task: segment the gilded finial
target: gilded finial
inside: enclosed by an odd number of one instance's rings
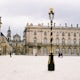
[[[53,8],[50,8],[50,11],[53,11]]]
[[[54,12],[54,9],[52,8],[50,8],[50,11]]]
[[[50,13],[54,14],[54,9],[52,8],[48,9],[50,10],[49,14]]]

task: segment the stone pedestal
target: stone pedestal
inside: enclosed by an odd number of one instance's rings
[[[55,66],[52,53],[51,52],[49,56],[48,67],[48,71],[54,71],[55,70]]]

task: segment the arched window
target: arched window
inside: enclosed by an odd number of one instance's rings
[[[68,36],[70,36],[70,33],[68,33]]]
[[[48,55],[48,49],[44,47],[43,50],[43,55]]]
[[[45,36],[44,40],[44,44],[47,44],[47,38]]]
[[[77,54],[77,50],[78,49],[74,48],[74,54],[72,55],[76,55]]]
[[[34,38],[34,44],[38,43],[37,42],[37,38],[35,36]]]
[[[68,55],[71,55],[71,48],[69,46],[68,51]]]
[[[65,35],[63,31],[62,36],[66,36]]]
[[[56,44],[59,45],[59,38],[56,39]]]
[[[74,37],[76,37],[76,33],[74,33]]]
[[[44,33],[45,37],[47,34],[46,30]]]
[[[65,53],[65,49],[63,47],[62,52],[63,56]]]
[[[59,48],[57,46],[56,51],[57,56],[59,53]]]
[[[62,38],[62,45],[65,45],[65,40],[66,39]]]
[[[35,30],[34,35],[38,35],[37,34]]]
[[[71,43],[71,39],[69,37],[68,39],[68,45],[72,44]]]
[[[59,36],[59,32],[58,33],[57,31],[56,36]]]
[[[76,45],[76,38],[74,38],[74,45]]]

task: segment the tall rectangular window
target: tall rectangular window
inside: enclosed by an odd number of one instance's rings
[[[74,45],[76,45],[76,38],[74,38]]]
[[[70,33],[68,33],[68,36],[70,36]]]
[[[56,39],[56,44],[59,45],[59,38]]]
[[[76,37],[76,33],[74,33],[74,37]]]
[[[47,38],[45,36],[44,40],[44,44],[47,44]]]
[[[62,45],[65,45],[65,40],[66,39],[62,38]]]
[[[69,37],[68,39],[68,45],[72,44],[71,43],[71,41]]]
[[[37,44],[37,39],[38,38],[34,37],[34,44]]]

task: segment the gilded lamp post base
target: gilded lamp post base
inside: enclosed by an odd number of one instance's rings
[[[55,69],[55,65],[53,60],[53,56],[51,52],[49,56],[48,67],[48,71],[54,71]]]

